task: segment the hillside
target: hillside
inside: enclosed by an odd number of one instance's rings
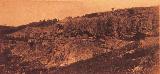
[[[10,27],[4,26],[0,27],[0,69],[1,73],[6,74],[24,74],[22,73],[29,74],[118,74],[116,73],[123,74],[153,74],[153,71],[158,71],[159,63],[158,65],[159,59],[159,42],[158,44],[159,38],[159,7],[135,7],[137,8],[121,9],[105,12],[87,14],[83,16],[79,17],[67,17],[62,20],[52,19],[54,20],[45,20],[38,22],[34,22],[24,25],[16,27]]]

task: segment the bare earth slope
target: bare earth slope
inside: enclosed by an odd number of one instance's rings
[[[0,27],[0,70],[2,74],[63,74],[157,74],[158,70],[159,54],[159,33],[158,29],[159,25],[159,7],[138,7],[136,8],[122,9],[106,12],[87,14],[83,16],[79,17],[68,17],[60,21],[56,19],[50,20],[46,20],[38,22],[34,22],[26,25],[15,27],[3,27],[5,26]]]

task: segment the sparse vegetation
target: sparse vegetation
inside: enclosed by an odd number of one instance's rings
[[[145,74],[151,73],[154,66],[158,65],[157,63],[159,59],[158,57],[157,51],[159,51],[159,45],[158,41],[159,33],[158,29],[159,27],[158,7],[137,7],[139,8],[121,9],[106,12],[87,14],[81,17],[77,17],[73,18],[72,17],[68,17],[62,20],[55,19],[49,20],[41,20],[43,21],[29,23],[29,24],[16,27],[4,26],[0,26],[0,69],[1,73],[6,74],[24,74],[22,73],[30,74],[34,73],[35,74],[118,74],[116,73],[125,74]]]

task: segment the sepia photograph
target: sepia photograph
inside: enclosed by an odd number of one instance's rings
[[[160,34],[160,20],[159,16],[160,4],[160,0],[0,0],[0,74],[160,74],[160,40],[159,42]]]

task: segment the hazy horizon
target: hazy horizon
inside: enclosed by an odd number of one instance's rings
[[[5,24],[15,26],[26,24],[30,22],[38,21],[40,20],[47,19],[51,19],[55,18],[62,19],[68,16],[72,16],[73,17],[77,16],[81,16],[85,14],[97,12],[101,12],[110,11],[111,9],[112,8],[119,9],[135,7],[144,7],[155,6],[159,5],[159,0],[152,1],[148,0],[115,0],[117,1],[113,0],[92,0],[93,1],[89,0],[85,1],[86,0],[1,0],[0,3],[0,23],[1,25]]]

